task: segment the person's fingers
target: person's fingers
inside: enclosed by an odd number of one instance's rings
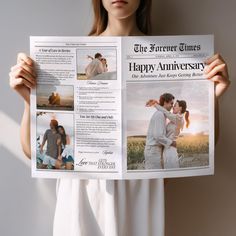
[[[209,80],[215,83],[216,85],[215,89],[215,93],[216,97],[220,97],[227,89],[229,87],[230,83],[227,65],[223,58],[222,58],[220,54],[215,54],[215,55],[205,61],[206,67],[205,65],[204,73],[205,77]]]
[[[24,62],[30,66],[33,66],[34,65],[34,61],[28,56],[24,53],[18,53],[17,59],[17,63],[24,61]]]
[[[220,59],[224,64],[225,62],[219,53],[216,54],[209,58],[204,61],[205,64],[208,65],[217,59]]]
[[[220,83],[224,81],[224,78],[223,77],[219,75],[215,75],[215,76],[209,79],[210,80],[213,82]]]
[[[213,68],[221,64],[225,64],[224,63],[221,59],[217,59],[215,60],[211,63],[210,64],[205,66],[204,70],[204,74],[205,72],[206,74],[210,72]]]
[[[23,85],[23,84],[30,88],[34,88],[36,83],[35,80],[33,80],[30,74],[21,69],[16,69],[16,70],[9,73],[10,79],[10,86],[14,88],[18,85]]]
[[[150,99],[146,104],[146,106],[149,106],[147,107],[152,106],[155,104],[155,100],[154,99]]]
[[[29,72],[22,67],[17,65],[13,67],[12,66],[10,76],[17,78],[22,78],[26,79],[31,83],[34,85],[36,84],[36,80],[35,76],[34,76]],[[28,70],[30,70],[29,67]]]
[[[23,78],[12,78],[11,76],[10,82],[10,86],[15,89],[16,87],[20,85],[24,85],[29,88],[31,89],[35,87],[27,80]]]
[[[146,102],[146,106],[149,106],[151,101],[152,100],[150,100]]]
[[[220,75],[215,75],[215,76],[209,79],[210,80],[213,82],[220,84],[221,84],[226,87],[230,85],[230,81],[224,77]]]
[[[210,79],[211,78],[218,74],[219,74],[226,78],[228,77],[227,68],[226,64],[224,63],[222,64],[221,64],[217,66],[215,66],[212,70],[208,71],[210,72],[205,74],[206,78]]]
[[[34,79],[36,79],[36,72],[34,67],[30,66],[24,62],[23,61],[19,63],[12,67],[11,66],[11,71],[14,71],[18,69],[22,69],[30,74],[33,78]]]

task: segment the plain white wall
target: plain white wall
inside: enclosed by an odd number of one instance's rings
[[[0,150],[1,169],[0,174],[0,235],[9,236],[17,235],[24,236],[51,236],[56,197],[55,196],[55,180],[38,180],[30,178],[30,162],[24,156],[20,148],[19,135],[19,128],[23,107],[22,102],[16,94],[12,92],[8,85],[8,73],[11,66],[15,64],[16,54],[21,51],[29,53],[29,35],[81,36],[87,34],[91,25],[92,10],[90,1],[78,0],[55,0],[27,1],[8,0],[0,2],[0,28],[1,32],[0,43],[0,77],[1,81],[0,92],[0,123],[1,127],[0,138],[1,143]],[[232,84],[230,89],[220,101],[221,135],[216,148],[216,172],[215,176],[173,179],[169,180],[166,189],[166,236],[235,236],[236,201],[236,157],[234,149],[236,142],[233,136],[236,132],[236,126],[235,122],[236,114],[234,101],[236,101],[236,90],[234,81],[236,74],[235,60],[236,16],[235,12],[236,4],[234,0],[221,1],[217,0],[201,0],[197,1],[181,0],[167,0],[163,1],[153,0],[153,34],[157,35],[190,34],[215,34],[216,51],[221,52],[229,65]]]

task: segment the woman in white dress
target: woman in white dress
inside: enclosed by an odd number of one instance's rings
[[[178,136],[179,136],[181,131],[184,127],[185,122],[186,124],[186,128],[188,128],[190,123],[189,118],[189,112],[187,109],[187,105],[186,101],[182,100],[177,100],[173,108],[173,114],[169,111],[168,111],[163,107],[159,105],[157,101],[156,101],[154,105],[156,109],[164,113],[166,117],[169,121],[166,127],[166,137],[172,140],[173,141],[177,141]],[[179,168],[179,159],[178,155],[177,148],[173,146],[168,146],[170,147],[164,147],[163,152],[163,161],[164,169],[175,168]]]
[[[164,236],[164,188],[163,179],[143,180],[97,180],[59,179],[57,187],[57,201],[55,213],[53,235],[56,236],[159,236]],[[123,1],[109,0],[93,0],[94,11],[95,15],[94,24],[90,35],[113,36],[144,35],[149,32],[150,20],[151,0],[127,0]],[[24,98],[25,106],[21,127],[21,140],[24,153],[30,158],[30,89],[35,87],[37,78],[33,60],[24,53],[19,53],[17,60],[17,64],[11,68],[10,77],[10,85],[14,89]],[[225,91],[229,83],[227,72],[227,68],[216,68],[216,63],[224,64],[223,59],[219,59],[219,55],[215,55],[206,62],[209,66],[209,70],[206,76],[213,81],[217,80],[220,85],[218,91],[219,96]],[[221,78],[216,73],[222,72]]]

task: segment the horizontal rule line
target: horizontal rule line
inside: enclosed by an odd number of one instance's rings
[[[70,41],[72,42],[68,41],[70,42],[66,41],[34,41],[34,43],[48,43],[46,44],[51,43],[61,43],[65,44],[66,43],[71,44],[69,43],[73,44],[77,44],[82,43],[80,44],[85,43],[95,43],[99,44],[106,43],[117,43],[115,40],[114,42],[110,41],[94,42],[90,41],[80,42],[76,42]]]
[[[130,83],[137,83],[142,82],[142,83],[146,82],[144,83],[153,82],[175,82],[188,81],[192,81],[190,82],[197,81],[204,81],[209,82],[209,80],[205,79],[164,79],[166,80],[155,79],[151,80],[149,79],[143,80],[145,79],[142,79],[138,80],[128,80],[125,82]]]
[[[157,57],[153,56],[155,57],[141,57],[137,58],[139,57],[135,58],[127,58],[125,59],[129,61],[134,60],[140,60],[151,59],[162,60],[167,59],[165,60],[169,59],[168,60],[174,59],[172,60],[179,60],[184,58],[185,59],[195,59],[200,57],[186,57],[188,56],[184,57],[186,56],[180,57]]]
[[[79,45],[75,45],[71,46],[73,45],[67,46],[56,46],[54,45],[50,46],[38,45],[33,46],[36,48],[42,48],[40,47],[45,48],[53,48],[51,47],[56,48],[71,48],[84,47],[84,48],[88,47],[93,48],[97,48],[98,46]],[[114,48],[118,47],[116,45],[112,46],[107,46],[99,45],[99,47],[106,48]]]
[[[101,174],[110,173],[120,173],[117,171],[118,172],[112,171],[85,171],[73,170],[67,171],[69,170],[51,170],[47,169],[47,170],[38,169],[35,171],[44,172],[48,172],[59,173],[57,172],[61,173],[59,172],[72,173],[98,173],[96,174],[103,173]]]
[[[190,167],[175,169],[165,169],[157,170],[159,169],[153,170],[127,170],[127,173],[146,173],[144,174],[149,173],[160,173],[173,172],[188,171],[192,171],[196,170],[196,171],[208,169],[211,167],[209,166],[201,166],[199,167]]]

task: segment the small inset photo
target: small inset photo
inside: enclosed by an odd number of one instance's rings
[[[37,97],[37,109],[48,110],[58,110],[73,111],[74,109],[74,90],[73,86],[69,85],[56,85],[39,84],[37,87],[36,91]]]
[[[37,165],[37,169],[45,169],[70,170],[74,170],[74,144],[73,125],[74,121],[73,114],[52,113],[42,112],[37,112],[37,130],[36,151]]]
[[[77,79],[80,80],[116,80],[117,78],[116,72],[117,70],[117,60],[116,49],[115,47],[101,48],[97,48],[81,47],[77,49]]]

